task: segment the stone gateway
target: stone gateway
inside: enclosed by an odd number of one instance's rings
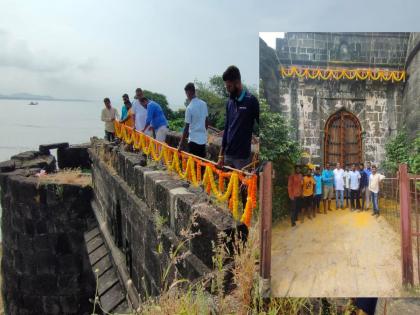
[[[289,32],[282,38],[277,39],[275,50],[269,47],[260,39],[260,77],[263,81],[264,93],[272,111],[282,112],[289,118],[295,132],[294,136],[308,155],[312,163],[320,164],[341,162],[345,164],[369,161],[375,163],[381,163],[384,158],[386,141],[405,125],[411,134],[416,134],[412,129],[418,129],[417,124],[408,118],[406,108],[416,109],[408,116],[418,115],[418,106],[412,104],[417,101],[414,86],[419,87],[417,76],[413,75],[416,62],[411,62],[411,67],[405,80],[386,79],[386,74],[393,71],[400,73],[405,72],[408,55],[413,60],[417,60],[419,36],[414,33],[300,33]],[[349,72],[351,77],[359,69],[365,69],[361,76],[367,75],[367,70],[386,73],[384,78],[374,80],[343,77],[338,79],[332,77],[325,79],[293,76],[289,77],[282,75],[281,68],[289,69],[293,67],[313,70],[338,69]]]

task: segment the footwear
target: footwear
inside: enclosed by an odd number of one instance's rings
[[[292,223],[292,227],[295,227],[296,225],[296,223]]]
[[[375,216],[377,214],[374,212],[370,215]]]

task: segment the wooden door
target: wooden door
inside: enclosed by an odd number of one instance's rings
[[[330,116],[325,125],[324,152],[324,164],[328,163],[335,165],[338,161],[343,166],[348,164],[359,163],[363,162],[362,157],[361,126],[359,120],[351,113],[345,110],[342,110]]]

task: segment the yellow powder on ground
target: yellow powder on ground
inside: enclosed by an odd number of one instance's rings
[[[355,217],[354,218],[354,226],[360,228],[365,227],[371,224],[372,222],[372,216],[370,216],[369,212],[364,212],[360,213],[356,213]]]

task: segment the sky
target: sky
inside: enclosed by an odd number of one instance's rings
[[[137,87],[165,94],[173,108],[181,107],[185,99],[183,88],[187,82],[196,80],[207,81],[211,76],[223,73],[227,66],[234,64],[240,68],[245,84],[258,85],[258,32],[317,31],[420,31],[420,21],[418,17],[420,1],[358,0],[349,1],[331,0],[271,0],[210,0],[204,1],[182,0],[141,1],[137,0],[71,0],[50,1],[42,0],[0,0],[0,95],[24,92],[61,98],[81,98],[99,101],[108,95],[115,102],[119,102],[123,93],[132,95]]]

